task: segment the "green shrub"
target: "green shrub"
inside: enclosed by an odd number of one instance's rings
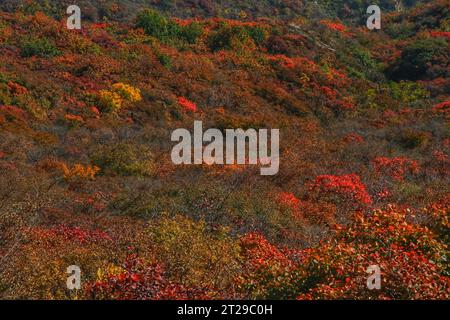
[[[423,194],[424,192],[423,187],[415,183],[411,182],[403,182],[396,184],[394,187],[394,193],[396,197],[400,202],[404,202],[404,203],[420,198]]]
[[[128,143],[118,143],[120,144],[109,145],[101,147],[91,155],[91,160],[93,164],[101,168],[103,174],[116,174],[120,176],[145,176],[150,175],[153,171],[152,155],[148,147],[141,145],[136,146]]]
[[[176,23],[158,12],[150,9],[147,9],[140,12],[137,17],[135,26],[144,30],[147,35],[152,36],[163,42],[170,42],[178,39],[191,44],[194,44],[204,31],[200,24],[194,22],[186,26],[180,26]]]
[[[432,79],[438,77],[445,77],[447,70],[447,63],[450,57],[448,50],[448,42],[444,39],[435,39],[431,38],[418,40],[407,46],[402,52],[401,56],[387,71],[390,77],[395,80],[409,80]]]
[[[8,76],[0,72],[0,83],[6,83],[4,84],[8,83],[9,79]]]
[[[428,97],[429,93],[418,83],[407,81],[402,81],[398,82],[389,82],[389,91],[393,98],[399,101],[404,104],[409,104],[415,102],[424,98]]]
[[[415,32],[416,32],[414,24],[408,22],[404,22],[402,23],[389,25],[386,29],[387,34],[389,34],[392,38],[401,39],[407,39],[414,36]]]
[[[247,29],[243,27],[239,26],[231,26],[225,25],[217,31],[211,34],[208,40],[210,49],[214,51],[225,50],[232,50],[236,49],[236,47],[245,43],[249,40],[252,39]]]
[[[164,40],[169,36],[171,31],[173,32],[174,28],[170,24],[169,20],[165,17],[156,11],[151,9],[147,9],[140,12],[137,17],[136,22],[136,27],[141,28],[149,35],[155,37],[160,40]]]
[[[249,35],[257,45],[260,45],[264,43],[268,36],[268,33],[263,28],[259,27],[246,27],[246,29]]]
[[[0,82],[0,105],[8,105],[12,104],[12,97],[9,89],[7,84],[2,82]]]
[[[172,65],[172,61],[171,57],[165,54],[159,54],[158,57],[159,62],[165,67],[169,69],[170,69]]]
[[[58,49],[49,39],[45,38],[40,38],[42,39],[27,40],[22,43],[21,48],[21,55],[24,57],[28,57],[35,56],[48,58],[57,56],[61,53]]]
[[[182,28],[181,28],[179,32],[179,34],[180,38],[184,40],[190,44],[195,44],[197,40],[203,33],[203,28],[199,23],[194,22]]]
[[[407,130],[401,134],[400,139],[399,137],[399,142],[402,147],[406,149],[414,149],[420,147],[426,146],[429,140],[429,136],[426,133],[409,130]]]
[[[225,25],[209,37],[209,45],[212,51],[225,50],[234,50],[238,49],[242,47],[248,47],[248,44],[252,42],[257,45],[260,45],[264,43],[268,36],[267,32],[262,28],[258,27],[240,26],[231,26]]]

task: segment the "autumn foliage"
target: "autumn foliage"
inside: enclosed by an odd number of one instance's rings
[[[362,2],[298,1],[198,1],[84,1],[82,30],[67,30],[61,1],[0,1],[0,225],[0,299],[450,299],[448,266],[450,142],[448,131],[450,96],[448,1],[409,1],[401,14],[388,2],[381,30],[369,31],[361,23]],[[280,129],[280,168],[277,176],[263,177],[254,165],[175,165],[171,159],[173,130],[192,127],[195,120],[202,120],[204,129]],[[79,265],[83,276],[81,290],[67,289],[67,266]],[[367,287],[368,266],[380,266],[382,288],[371,290]]]

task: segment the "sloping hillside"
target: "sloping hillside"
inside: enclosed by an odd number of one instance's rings
[[[119,2],[119,7],[109,7],[107,16],[121,15],[125,18],[100,21],[102,8],[83,13],[97,22],[83,20],[82,30],[66,30],[63,11],[50,4],[44,8],[47,14],[28,7],[16,10],[13,2],[4,1],[0,22],[0,298],[92,298],[159,299],[181,298],[368,299],[448,299],[448,251],[449,163],[448,112],[450,104],[449,31],[448,1],[434,1],[410,10],[385,14],[382,31],[371,31],[354,21],[352,26],[325,14],[287,15],[283,19],[251,17],[268,14],[275,8],[260,1],[259,8],[239,2],[246,15],[232,20],[214,16],[219,11],[208,11],[207,1],[192,2],[192,13],[185,6],[189,1],[160,1],[157,7],[177,5],[181,17],[207,12],[204,18],[174,18],[153,10],[135,11],[135,1]],[[280,128],[280,170],[276,176],[261,176],[258,167],[250,165],[174,165],[171,160],[171,133],[177,128],[193,129],[194,120],[202,120],[204,128]],[[379,264],[385,278],[381,291],[365,289],[367,266]],[[84,286],[79,291],[66,289],[66,268],[71,265],[81,266]],[[286,11],[286,2],[280,2],[280,12]]]

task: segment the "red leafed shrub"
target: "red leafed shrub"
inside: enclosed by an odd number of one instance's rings
[[[258,233],[253,232],[246,234],[240,238],[240,242],[244,257],[246,257],[247,265],[250,269],[257,269],[264,266],[272,266],[276,264],[282,266],[289,266],[291,263],[287,256],[275,246],[270,243],[263,235]]]
[[[282,208],[290,210],[293,218],[298,219],[302,221],[308,221],[317,224],[322,224],[326,223],[333,224],[335,220],[336,210],[337,209],[334,204],[321,201],[311,201],[303,199],[301,200],[296,197],[293,193],[282,192],[277,195],[277,201]]]
[[[432,170],[430,174],[440,174],[444,176],[446,176],[450,174],[450,159],[446,153],[440,150],[435,150],[431,153],[433,157],[431,161],[427,162],[427,169]]]
[[[394,206],[389,206],[384,209],[375,211],[370,214],[357,213],[352,223],[345,227],[335,225],[333,237],[315,247],[294,252],[284,251],[271,244],[259,233],[250,233],[240,239],[246,268],[246,272],[240,280],[240,285],[251,293],[251,297],[279,299],[353,299],[447,299],[449,294],[448,278],[445,274],[446,264],[446,247],[432,231],[426,227],[413,222],[415,215],[408,209],[401,209]],[[368,274],[365,270],[372,265],[378,265],[381,271],[381,290],[368,290],[367,285]],[[442,219],[443,205],[428,208],[427,215],[434,221],[443,222],[448,229],[448,220]],[[431,213],[440,210],[436,217]]]
[[[322,85],[321,90],[327,97],[327,98],[332,99],[336,99],[337,95],[337,92],[333,89],[329,87],[325,86],[323,86]]]
[[[98,271],[97,281],[87,284],[86,296],[93,299],[109,299],[132,300],[170,300],[201,299],[205,295],[199,291],[193,290],[188,290],[182,286],[172,282],[166,278],[166,274],[161,266],[157,264],[146,264],[135,255],[128,257],[124,264],[120,267],[111,268],[106,272]]]
[[[383,189],[377,192],[376,195],[377,200],[384,200],[390,197],[391,196],[391,192],[387,188],[383,188]]]
[[[433,37],[444,37],[448,39],[450,39],[450,32],[438,31],[431,31],[430,34]]]
[[[315,194],[321,195],[335,195],[344,200],[349,200],[357,202],[358,204],[369,205],[373,202],[359,176],[355,174],[348,174],[339,176],[335,175],[323,175],[316,177],[315,181],[310,186],[310,191]]]
[[[278,54],[276,55],[267,55],[267,59],[270,61],[280,63],[284,68],[291,69],[298,67],[301,67],[304,72],[309,73],[319,72],[320,70],[319,66],[313,61],[305,57],[294,57],[292,58],[282,54]]]
[[[348,134],[343,138],[343,141],[346,143],[360,143],[364,142],[364,138],[358,134],[353,132]]]
[[[65,117],[66,120],[70,122],[76,123],[80,123],[84,122],[84,120],[82,116],[71,114],[66,114]]]
[[[430,204],[423,210],[422,214],[425,214],[426,226],[433,230],[437,234],[443,237],[448,237],[449,229],[450,225],[448,212],[450,212],[450,195],[446,195],[446,196],[439,200]]]
[[[19,84],[15,83],[16,82],[9,81],[8,84],[8,86],[13,93],[17,95],[20,95],[28,93],[28,90],[24,87]]]
[[[439,113],[448,113],[450,109],[450,100],[449,100],[436,105],[432,108],[433,111]]]
[[[352,97],[344,97],[341,99],[337,99],[335,103],[339,110],[351,110],[355,109],[355,103]]]
[[[436,150],[432,152],[433,157],[438,161],[441,162],[445,163],[449,163],[450,161],[449,156],[448,158],[447,154],[442,151],[438,150]]]
[[[292,274],[295,273],[295,264],[289,259],[288,255],[269,242],[263,235],[254,232],[246,234],[240,238],[242,253],[244,260],[244,268],[242,276],[236,280],[239,287],[244,293],[252,298],[287,298],[293,295],[296,290],[296,283]]]
[[[352,223],[344,227],[337,224],[333,231],[333,236],[314,247],[296,251],[283,250],[270,243],[261,234],[251,233],[244,235],[240,240],[246,269],[239,281],[240,286],[250,293],[252,298],[286,299],[365,299],[447,299],[450,293],[446,273],[446,245],[439,239],[439,234],[444,234],[449,227],[445,212],[448,208],[448,200],[425,209],[425,214],[431,219],[425,224],[437,230],[436,234],[430,228],[413,221],[418,216],[408,209],[402,209],[392,206],[375,211],[369,214],[357,213]],[[365,271],[372,265],[379,266],[381,273],[381,290],[370,290],[366,287],[369,274]]]
[[[191,101],[183,97],[179,97],[178,100],[178,102],[182,108],[186,111],[190,111],[195,112],[197,111],[197,105]]]
[[[297,64],[295,60],[284,55],[280,54],[276,55],[268,56],[268,60],[271,61],[278,62],[285,68],[290,69],[295,68]]]
[[[374,168],[377,174],[382,174],[387,175],[396,180],[401,181],[405,178],[406,174],[416,174],[420,171],[420,167],[417,161],[404,157],[386,158],[388,157],[376,157],[372,162]]]
[[[94,29],[104,29],[109,25],[106,23],[93,23],[92,25],[91,23],[91,28]]]
[[[23,110],[15,106],[0,106],[0,116],[2,112],[5,116],[5,118],[13,117],[14,118],[20,120],[24,120],[26,117],[26,112]]]
[[[279,203],[288,207],[295,210],[299,208],[300,202],[300,200],[292,193],[284,192],[280,192],[282,193],[278,194],[278,199]]]
[[[298,296],[298,299],[423,299],[431,298],[436,299],[447,299],[449,294],[448,279],[444,274],[445,264],[445,246],[426,228],[410,222],[410,213],[407,209],[402,210],[391,206],[384,210],[377,210],[371,216],[358,215],[352,225],[346,228],[337,228],[334,239],[314,249],[305,250],[300,266],[304,266],[307,276],[304,283],[307,284],[307,290]],[[381,272],[381,290],[368,290],[366,284],[369,274],[365,272],[370,265],[379,265]]]
[[[65,241],[74,241],[80,243],[84,243],[102,241],[110,241],[111,237],[106,233],[102,231],[96,230],[84,230],[78,227],[70,227],[61,225],[55,227],[43,229],[44,228],[33,228],[32,231],[33,235],[34,235],[41,239],[54,239],[58,238]]]
[[[341,33],[346,35],[350,35],[350,34],[347,29],[347,27],[340,23],[326,20],[323,20],[319,22],[321,23],[327,27],[332,30],[337,31]]]
[[[334,219],[332,218],[336,212],[336,208],[329,204],[313,201],[301,200],[292,193],[284,192],[280,192],[277,196],[276,200],[280,205],[282,209],[287,209],[291,213],[293,218],[298,219],[312,221],[317,222],[315,223],[332,220]]]

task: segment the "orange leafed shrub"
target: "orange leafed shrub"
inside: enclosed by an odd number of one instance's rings
[[[76,122],[80,122],[78,123],[84,122],[84,121],[83,117],[77,115],[71,114],[66,114],[65,117],[66,120]]]
[[[100,171],[100,168],[96,166],[84,166],[80,164],[76,164],[71,168],[64,164],[62,164],[62,168],[64,175],[65,180],[70,180],[76,177],[88,179],[94,179],[96,174]]]
[[[28,90],[24,87],[19,84],[15,83],[16,82],[9,81],[8,84],[8,86],[14,94],[19,95],[25,94],[28,93]]]
[[[92,112],[97,115],[100,115],[100,112],[97,107],[93,106],[92,105],[91,110]]]

